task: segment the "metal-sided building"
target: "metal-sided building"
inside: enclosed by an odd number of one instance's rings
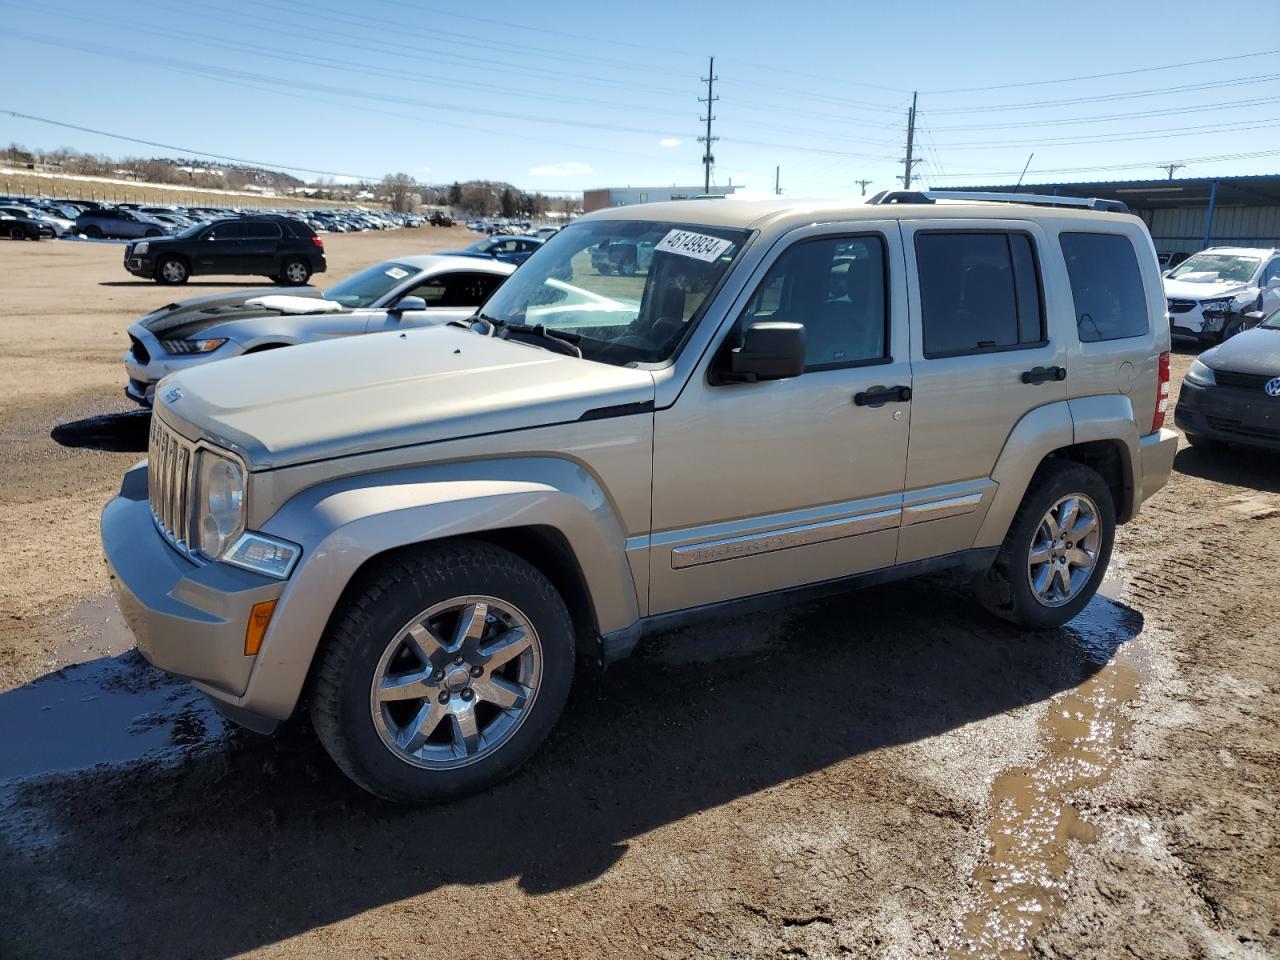
[[[688,199],[700,196],[726,196],[740,189],[736,186],[714,186],[708,191],[704,191],[703,186],[682,187],[673,185],[664,187],[640,187],[604,188],[583,191],[583,212],[588,213],[605,208],[651,202]]]
[[[1208,246],[1280,247],[1280,175],[1245,176],[1074,183],[1045,183],[1020,185],[948,187],[939,189],[992,192],[1018,192],[1120,200],[1147,223],[1159,253],[1194,253]]]

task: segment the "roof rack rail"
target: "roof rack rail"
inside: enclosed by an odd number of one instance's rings
[[[1124,213],[1130,212],[1128,206],[1122,201],[1104,199],[1022,193],[948,191],[919,191],[897,190],[880,192],[868,200],[868,204],[891,204],[895,203],[918,204],[934,203],[939,200],[963,200],[1013,203],[1035,205],[1075,207],[1109,212]]]

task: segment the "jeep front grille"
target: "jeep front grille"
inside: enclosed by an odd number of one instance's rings
[[[157,527],[164,537],[181,552],[189,556],[191,545],[191,504],[192,468],[194,446],[163,424],[159,417],[153,414],[149,442],[148,477],[150,508]]]

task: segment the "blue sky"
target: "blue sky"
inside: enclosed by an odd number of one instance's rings
[[[288,166],[360,176],[403,170],[428,183],[487,177],[553,193],[605,186],[702,183],[700,105],[708,55],[716,55],[715,181],[771,193],[777,165],[788,196],[858,195],[863,178],[869,192],[898,185],[911,90],[920,90],[917,175],[929,186],[1013,182],[1034,151],[1025,182],[1163,177],[1157,163],[1185,161],[1177,176],[1274,172],[1280,164],[1280,43],[1268,2],[1218,23],[1204,2],[907,4],[811,2],[585,2],[472,4],[401,0],[224,0],[207,4],[176,4],[166,0],[0,0],[8,58],[0,108],[174,145]],[[0,142],[137,155],[178,154],[0,114]]]

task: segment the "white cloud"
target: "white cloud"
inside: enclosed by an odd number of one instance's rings
[[[561,177],[574,176],[594,173],[594,169],[590,164],[578,161],[567,161],[562,163],[531,167],[528,172],[530,176],[541,177]]]
[[[415,168],[415,172],[425,174],[430,172],[432,168],[429,166],[419,166]]]
[[[665,148],[674,148],[681,145],[681,141],[676,138],[668,137],[660,140],[659,145]]]

